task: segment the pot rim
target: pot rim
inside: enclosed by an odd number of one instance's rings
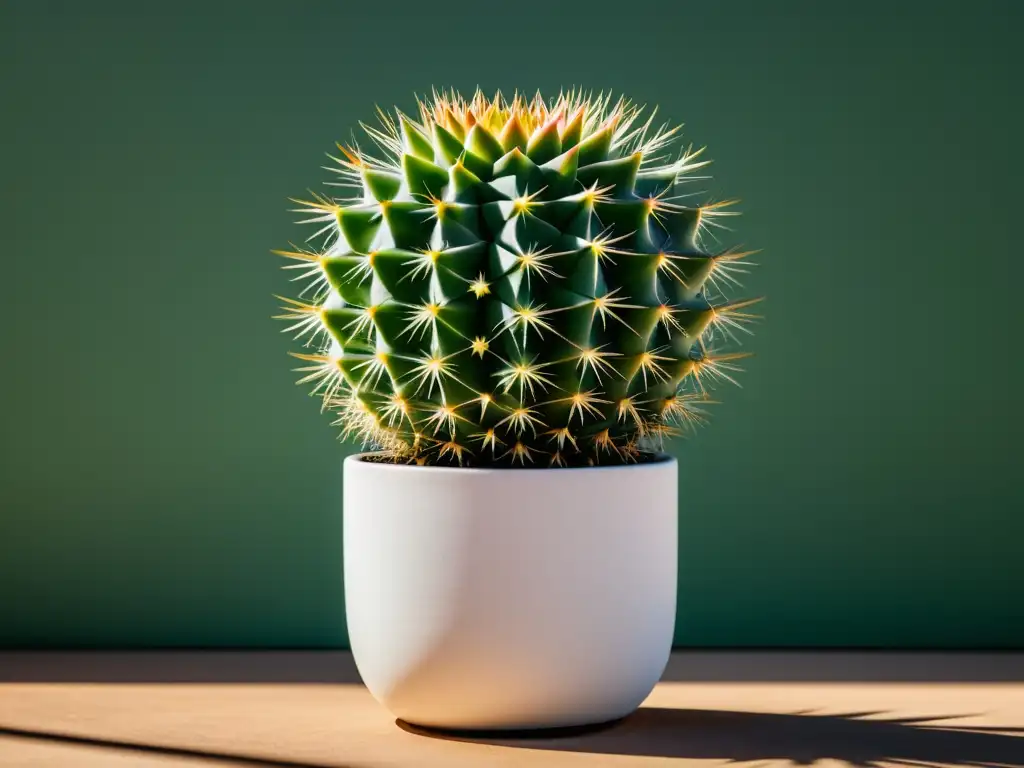
[[[345,456],[344,464],[361,465],[383,471],[412,471],[440,473],[480,474],[518,472],[523,473],[551,472],[566,473],[602,471],[654,469],[679,463],[675,457],[665,452],[648,453],[653,459],[639,463],[574,467],[457,467],[430,465],[402,464],[366,461],[367,457],[387,455],[385,451],[367,451]]]

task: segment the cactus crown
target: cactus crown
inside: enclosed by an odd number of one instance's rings
[[[571,466],[628,461],[660,448],[661,439],[704,421],[708,384],[731,379],[739,354],[723,351],[717,344],[747,330],[751,300],[729,301],[721,291],[736,283],[749,252],[706,248],[706,239],[733,201],[687,205],[679,187],[707,164],[693,148],[668,156],[679,128],[658,126],[631,102],[572,92],[553,100],[487,97],[479,91],[469,101],[452,92],[418,100],[419,116],[379,111],[380,124],[361,126],[377,148],[375,154],[342,144],[334,169],[352,196],[340,199],[318,195],[297,202],[317,231],[308,239],[318,247],[278,251],[308,284],[298,300],[286,299],[281,317],[305,344],[300,370],[347,436],[355,435],[396,461],[437,464]]]

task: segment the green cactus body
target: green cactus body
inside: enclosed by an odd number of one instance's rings
[[[453,93],[419,101],[419,118],[380,113],[380,127],[362,126],[381,152],[343,146],[336,171],[355,197],[342,200],[318,196],[299,204],[319,228],[311,239],[321,247],[280,252],[309,284],[299,300],[284,299],[288,329],[305,342],[303,375],[348,436],[356,435],[394,460],[432,464],[573,466],[634,460],[657,448],[664,437],[703,420],[708,383],[729,378],[738,354],[723,352],[716,343],[747,327],[751,300],[728,301],[718,289],[735,283],[747,252],[706,249],[703,235],[726,215],[728,203],[685,205],[681,186],[704,164],[693,150],[666,159],[677,129],[657,128],[627,101],[570,93],[553,100],[488,98],[479,92],[469,101]]]

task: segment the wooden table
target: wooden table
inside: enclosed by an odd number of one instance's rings
[[[928,767],[941,765],[998,768],[1024,765],[1024,654],[1001,653],[685,652],[675,654],[662,681],[637,714],[605,730],[541,738],[466,738],[417,732],[396,722],[363,689],[349,655],[343,652],[210,652],[0,652],[0,767],[7,768],[184,768],[188,766],[290,766],[294,768],[476,768],[481,767],[718,765],[737,762],[755,768],[793,764]]]

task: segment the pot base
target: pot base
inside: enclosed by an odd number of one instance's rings
[[[458,741],[533,740],[576,737],[598,733],[615,727],[629,718],[634,713],[610,720],[572,725],[543,727],[529,726],[501,728],[448,728],[423,726],[407,722],[399,718],[395,722],[398,727],[407,732],[424,737]]]

